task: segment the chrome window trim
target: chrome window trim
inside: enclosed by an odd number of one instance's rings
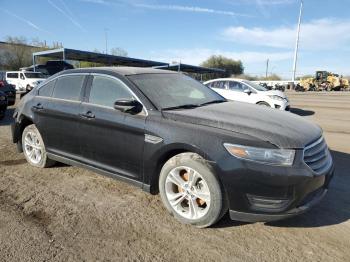
[[[58,79],[59,78],[65,76],[88,75],[95,76],[93,75],[99,76],[108,77],[118,81],[123,85],[124,85],[129,92],[135,97],[137,101],[141,103],[145,112],[145,116],[148,116],[148,110],[136,94],[122,81],[118,78],[114,76],[106,74],[98,73],[70,73],[66,74],[63,74],[55,77],[46,82],[44,80],[43,82],[40,86],[39,85],[37,89],[38,93],[40,89],[41,88],[48,83]],[[112,107],[104,106],[87,102],[71,100],[58,98],[41,96],[37,93],[37,96],[48,98],[54,100],[58,100],[70,102],[78,102],[84,104],[90,104],[96,106],[111,109],[115,109]]]

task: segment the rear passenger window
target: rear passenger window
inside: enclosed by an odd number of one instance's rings
[[[212,88],[222,89],[226,89],[226,81],[215,81],[217,82],[213,82]]]
[[[18,76],[18,73],[8,73],[7,76],[7,78],[16,78],[17,80]]]
[[[56,80],[52,80],[54,81],[51,81],[39,88],[38,95],[40,96],[47,97],[51,97],[52,95],[52,94]]]
[[[82,87],[85,76],[81,75],[71,75],[67,76],[64,76],[60,77],[56,80],[55,89],[54,87],[53,97],[56,98],[68,100],[77,101],[79,100]]]
[[[125,85],[119,80],[108,77],[98,76],[94,76],[91,89],[89,100],[90,103],[94,104],[113,108],[116,101],[120,99],[133,99],[133,96]]]

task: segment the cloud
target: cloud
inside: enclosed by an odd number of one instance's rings
[[[68,11],[68,12],[65,11],[55,4],[50,0],[48,0],[48,3],[62,14],[72,22],[75,26],[84,31],[86,31],[81,25],[78,21],[73,18],[73,15],[68,14],[72,12]],[[66,10],[68,10],[67,6],[65,5],[63,1],[61,1],[61,2]]]
[[[251,17],[250,15],[228,11],[212,9],[195,6],[191,6],[173,5],[161,5],[141,4],[131,4],[134,6],[147,9],[160,10],[180,11],[185,12],[203,13],[224,15],[237,17],[238,16],[243,17],[241,16],[247,17]]]
[[[29,20],[15,14],[15,13],[8,11],[10,10],[4,9],[0,9],[1,10],[13,17],[21,21],[22,22],[23,22],[29,26],[39,31],[44,32],[49,34],[53,34],[52,33],[48,31],[43,29]]]
[[[118,1],[131,6],[142,9],[159,10],[177,11],[182,12],[202,13],[223,15],[235,17],[252,17],[251,15],[240,13],[232,12],[234,11],[220,10],[207,8],[196,6],[174,5],[166,5],[150,4],[136,3],[132,1],[128,0],[129,1]],[[105,0],[81,0],[79,1],[85,2],[104,5],[117,5],[117,3],[116,2],[112,2]]]
[[[247,63],[256,63],[265,62],[268,58],[272,61],[281,61],[291,59],[293,56],[293,52],[251,52],[247,51],[239,52],[235,52],[225,51],[217,49],[196,48],[194,49],[172,49],[157,51],[152,51],[149,58],[166,62],[172,62],[174,61],[188,64],[199,65],[208,58],[213,55],[220,55],[237,60],[241,60],[244,64]]]
[[[301,26],[301,30],[300,43],[301,49],[308,50],[332,50],[336,48],[341,48],[350,44],[350,20],[343,20],[326,18],[324,19],[314,20],[307,23],[303,23]],[[258,27],[250,28],[242,26],[235,27],[226,28],[221,35],[227,40],[238,43],[247,44],[253,46],[261,46],[278,48],[293,49],[295,44],[296,34],[296,26],[283,26],[275,28],[264,28]]]

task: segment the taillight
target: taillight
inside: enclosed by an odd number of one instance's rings
[[[4,81],[0,80],[0,87],[4,87],[5,85]]]

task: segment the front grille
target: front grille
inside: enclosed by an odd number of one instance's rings
[[[320,138],[320,139],[306,147],[304,150],[304,161],[315,173],[320,174],[321,174],[329,170],[329,169],[332,165],[332,158],[329,151],[328,147],[323,137]]]

